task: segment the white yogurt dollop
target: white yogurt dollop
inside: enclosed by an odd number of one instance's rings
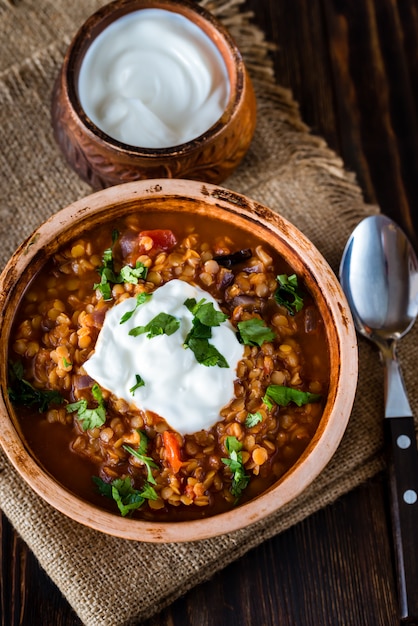
[[[193,298],[198,302],[203,298],[212,303],[218,312],[220,307],[210,294],[197,287],[177,279],[168,282],[153,293],[151,299],[139,306],[129,320],[121,324],[120,320],[124,314],[135,309],[136,299],[130,298],[111,308],[107,313],[92,356],[85,362],[84,367],[89,376],[116,396],[136,405],[140,409],[155,412],[166,420],[170,427],[183,435],[211,428],[220,418],[220,411],[233,397],[237,363],[242,358],[244,348],[237,340],[235,331],[228,320],[217,327],[213,327],[210,341],[227,360],[229,367],[207,366],[198,363],[192,350],[183,346],[186,337],[192,327],[193,315],[184,304],[185,300]],[[162,334],[149,339],[145,333],[135,337],[128,334],[132,328],[145,325],[161,312],[172,315],[180,320],[180,328],[171,335]],[[145,384],[132,392],[138,373]]]
[[[142,9],[123,16],[110,25],[96,38],[88,49],[81,66],[78,84],[80,102],[84,110],[96,126],[113,138],[130,145],[146,148],[162,148],[175,146],[196,138],[210,128],[221,116],[226,107],[229,95],[229,82],[224,60],[214,44],[203,31],[184,16],[162,9]]]

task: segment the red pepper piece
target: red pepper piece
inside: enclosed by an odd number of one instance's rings
[[[166,451],[166,459],[176,475],[180,470],[183,464],[180,454],[180,444],[177,437],[175,433],[170,431],[163,431],[163,441],[164,447]]]

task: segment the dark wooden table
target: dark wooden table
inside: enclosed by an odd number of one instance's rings
[[[247,0],[247,6],[254,11],[256,21],[279,48],[272,54],[278,83],[291,88],[299,104],[304,121],[343,157],[347,169],[355,172],[368,202],[378,202],[384,212],[400,222],[416,244],[418,236],[418,0]],[[393,573],[387,498],[384,476],[378,477],[288,531],[264,544],[176,602],[161,614],[148,621],[145,626],[393,626],[398,623],[395,579]],[[39,566],[35,558],[3,516],[0,525],[1,540],[0,607],[2,626],[80,626],[81,622]]]

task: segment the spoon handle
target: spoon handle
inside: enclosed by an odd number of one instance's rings
[[[391,496],[391,509],[399,592],[400,616],[402,621],[418,623],[418,455],[413,416],[406,417],[391,417],[385,419],[388,454],[388,467]]]

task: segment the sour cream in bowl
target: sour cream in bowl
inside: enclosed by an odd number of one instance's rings
[[[93,123],[111,137],[123,143],[144,148],[168,148],[191,141],[208,130],[222,115],[227,105],[230,88],[226,65],[218,49],[204,31],[184,16],[162,9],[142,9],[128,14],[115,21],[96,38],[88,49],[81,65],[78,83],[80,103]]]
[[[216,183],[223,181],[238,165],[247,151],[253,136],[256,120],[256,103],[252,84],[239,49],[226,28],[209,12],[195,2],[172,0],[115,0],[92,15],[80,28],[68,50],[54,89],[52,101],[52,121],[55,137],[67,160],[80,176],[96,189],[133,180],[155,178],[184,178]]]

